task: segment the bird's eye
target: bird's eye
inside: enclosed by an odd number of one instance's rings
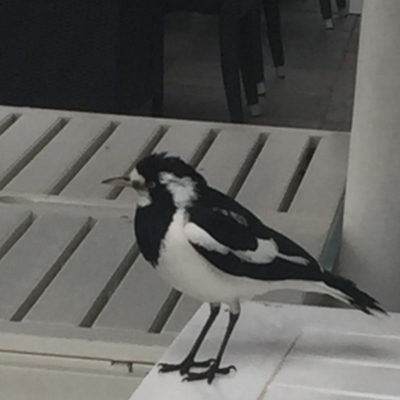
[[[151,189],[155,188],[156,184],[154,183],[156,182],[150,181],[147,185],[149,189]]]

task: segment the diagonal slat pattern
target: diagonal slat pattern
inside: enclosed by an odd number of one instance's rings
[[[90,356],[119,362],[113,368],[137,371],[138,365],[147,368],[156,361],[173,336],[185,326],[199,306],[199,302],[178,293],[162,282],[139,254],[132,233],[132,213],[136,198],[132,190],[119,191],[101,184],[101,180],[110,176],[129,173],[140,158],[153,151],[165,151],[188,160],[205,175],[211,185],[239,199],[267,223],[291,236],[318,257],[328,241],[343,193],[347,161],[348,135],[314,131],[205,123],[136,117],[98,115],[57,111],[35,110],[0,107],[0,204],[0,214],[0,325],[14,332],[33,332],[28,341],[38,351],[31,338],[43,335],[44,351],[54,355],[56,348],[66,356],[87,358],[90,349]],[[111,357],[119,339],[130,337],[132,352],[119,353],[115,360]],[[70,339],[83,336],[88,341],[70,355]],[[101,351],[93,351],[92,342],[106,333],[107,343],[101,342]],[[6,351],[25,352],[10,336]],[[15,355],[0,355],[0,366]],[[292,359],[299,356],[294,350]]]
[[[50,273],[51,269],[56,268],[70,255],[66,254],[72,242],[82,235],[88,223],[88,218],[81,218],[52,215],[44,215],[36,220],[30,228],[0,261],[0,319],[10,319],[24,302],[32,296],[32,294],[45,276]]]

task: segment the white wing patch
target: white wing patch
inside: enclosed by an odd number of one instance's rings
[[[278,248],[276,244],[272,239],[268,240],[262,239],[257,239],[258,244],[257,249],[253,251],[248,250],[246,251],[233,251],[233,253],[243,260],[257,264],[268,263],[272,262],[279,254]]]
[[[279,253],[278,256],[279,258],[298,264],[304,265],[308,265],[310,261],[300,256],[290,256]]]
[[[185,234],[189,241],[204,248],[206,250],[219,252],[221,254],[227,254],[230,252],[244,261],[256,264],[267,264],[272,262],[276,258],[280,258],[297,264],[306,265],[310,262],[306,259],[299,256],[291,256],[280,253],[277,245],[273,239],[257,239],[258,243],[257,249],[253,251],[248,250],[246,251],[233,250],[226,246],[220,243],[207,232],[193,222],[190,222],[185,225],[184,230]]]
[[[257,239],[258,245],[257,249],[254,251],[233,251],[234,254],[246,261],[257,264],[265,264],[270,263],[276,258],[280,258],[297,264],[306,265],[310,262],[306,259],[299,256],[291,256],[280,253],[278,247],[276,243],[273,239]]]

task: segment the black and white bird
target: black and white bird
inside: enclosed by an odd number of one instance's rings
[[[210,315],[187,357],[179,364],[160,364],[160,372],[179,371],[189,381],[206,379],[210,384],[217,374],[228,374],[235,366],[221,367],[220,363],[225,349],[240,313],[240,301],[275,290],[290,289],[327,294],[368,314],[378,312],[385,313],[377,301],[366,293],[358,289],[352,281],[332,274],[322,269],[315,258],[289,238],[265,225],[251,212],[234,200],[208,185],[204,177],[188,164],[179,158],[160,153],[151,155],[141,160],[129,176],[106,179],[103,183],[134,188],[138,195],[134,224],[137,243],[144,257],[172,287],[210,305]],[[217,358],[204,361],[195,361],[196,354],[220,310],[221,304],[228,304],[230,313],[229,322]],[[191,371],[194,367],[205,369],[200,372]]]

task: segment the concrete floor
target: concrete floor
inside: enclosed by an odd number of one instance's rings
[[[282,26],[286,60],[286,80],[276,80],[264,28],[263,36],[267,94],[262,100],[262,117],[248,119],[246,123],[338,130],[350,130],[351,126],[359,32],[359,16],[349,16],[346,20],[334,19],[335,29],[331,31],[325,31],[317,0],[281,0]],[[165,84],[165,116],[175,118],[220,121],[229,121],[219,62],[218,35],[218,26],[216,17],[191,14],[172,13],[166,17],[165,58],[166,65]]]

